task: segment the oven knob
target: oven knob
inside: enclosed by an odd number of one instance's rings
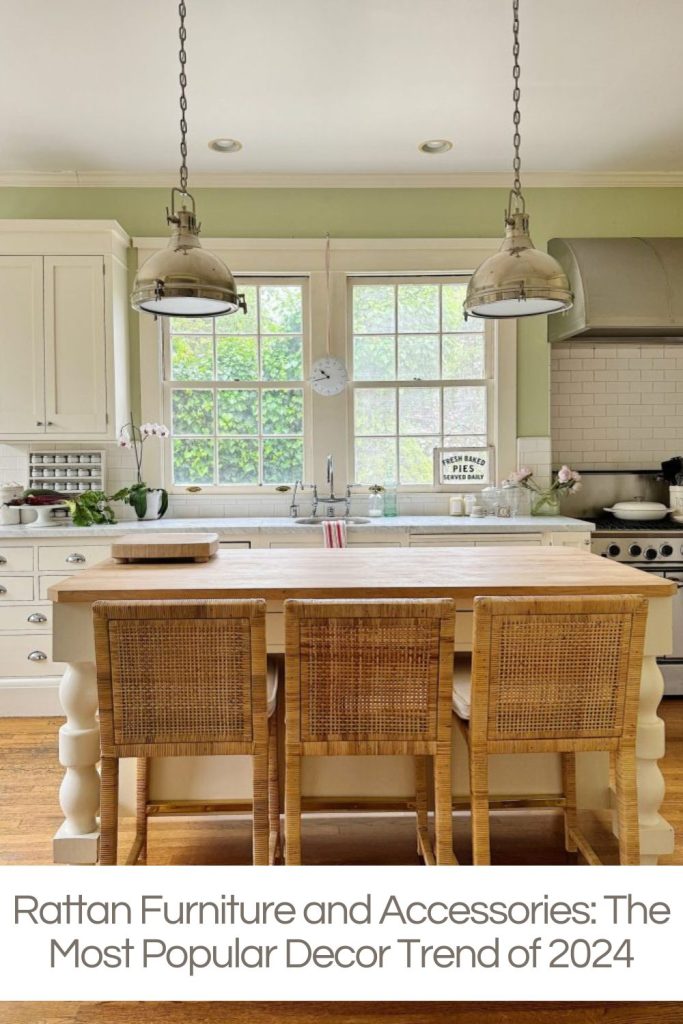
[[[661,555],[665,557],[670,557],[673,553],[673,549],[672,545],[667,543],[662,545],[659,550]]]
[[[644,553],[644,557],[648,560],[655,560],[657,557],[657,550],[654,548],[647,548]]]
[[[635,543],[630,545],[629,550],[629,555],[633,557],[639,557],[642,553],[642,547],[638,544]]]
[[[616,558],[621,554],[621,549],[619,545],[614,543],[610,543],[607,549],[607,554],[611,557]]]

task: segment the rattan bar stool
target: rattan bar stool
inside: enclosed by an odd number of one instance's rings
[[[615,770],[620,863],[637,865],[640,856],[635,763],[635,742],[647,601],[639,596],[574,597],[534,598],[482,597],[475,599],[471,678],[454,677],[453,702],[456,721],[466,739],[469,753],[473,864],[490,864],[488,760],[490,754],[558,752],[562,757],[563,794],[557,805],[564,808],[566,850],[579,851],[593,865],[601,861],[578,824],[576,798],[576,752],[609,751]]]
[[[127,864],[146,861],[147,835],[149,759],[159,757],[237,754],[251,755],[253,762],[253,863],[262,865],[275,862],[279,839],[275,672],[267,670],[265,638],[265,600],[164,600],[139,602],[101,601],[93,605],[101,739],[101,817],[100,864],[117,863],[119,757],[138,757],[136,837]]]
[[[378,755],[414,755],[416,762],[418,848],[427,863],[455,863],[452,840],[451,779],[451,699],[454,639],[454,603],[447,599],[370,601],[294,600],[285,601],[286,655],[285,659],[286,691],[285,863],[301,864],[301,765],[303,756]],[[429,837],[426,786],[426,757],[433,757],[435,808],[435,845]]]

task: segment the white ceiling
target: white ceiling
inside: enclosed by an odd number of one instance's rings
[[[246,174],[465,174],[508,171],[511,159],[511,0],[204,0],[187,0],[190,174]],[[177,57],[177,8],[174,0],[25,0],[3,4],[0,32],[4,83],[0,124],[0,173],[73,171],[147,175],[173,174],[178,164]],[[683,0],[521,0],[523,168],[538,172],[683,172]],[[418,142],[435,136],[454,139],[453,151],[430,157],[417,152]],[[236,137],[245,147],[236,155],[221,155],[208,150],[208,140],[217,136]]]

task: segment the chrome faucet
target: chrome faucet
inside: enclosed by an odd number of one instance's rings
[[[336,506],[342,503],[343,507],[342,516],[350,517],[350,511],[351,491],[350,484],[346,489],[346,493],[344,497],[335,496],[334,489],[334,459],[332,454],[328,454],[326,461],[326,479],[329,486],[329,495],[320,495],[319,500],[324,507],[324,511],[327,516],[333,518],[336,514]]]
[[[328,454],[327,459],[326,468],[327,482],[330,487],[330,498],[334,500],[334,460],[332,454]]]

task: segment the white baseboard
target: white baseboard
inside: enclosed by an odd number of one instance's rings
[[[47,677],[33,680],[6,678],[0,680],[0,717],[41,717],[64,716],[59,700],[59,677]]]

